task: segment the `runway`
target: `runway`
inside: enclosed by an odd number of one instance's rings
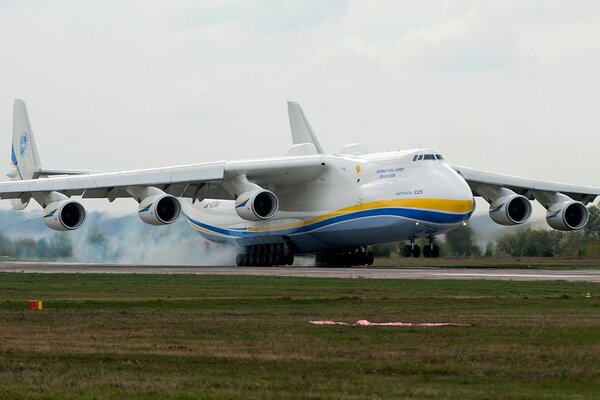
[[[302,277],[348,278],[393,279],[442,279],[465,280],[469,279],[490,280],[509,280],[524,281],[557,280],[595,282],[600,283],[600,270],[588,269],[569,270],[547,269],[503,269],[481,268],[437,268],[433,267],[421,268],[321,268],[296,266],[288,267],[223,267],[191,266],[152,266],[130,265],[90,264],[2,262],[0,262],[0,272],[49,273],[94,273],[117,274],[185,274],[208,275],[240,275],[263,276]]]

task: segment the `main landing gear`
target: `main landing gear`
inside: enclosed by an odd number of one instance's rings
[[[431,257],[435,258],[439,257],[439,248],[434,242],[434,238],[431,237],[428,244],[423,247],[423,256],[427,258]],[[418,258],[421,254],[421,250],[419,246],[413,242],[416,240],[413,238],[410,239],[410,244],[406,245],[403,252],[405,257],[411,257]]]
[[[352,251],[340,254],[317,254],[315,260],[316,267],[348,267],[364,265],[372,265],[374,261],[374,256],[373,252],[369,251],[364,247],[361,247]]]
[[[245,253],[239,253],[236,258],[236,262],[237,266],[269,266],[292,265],[294,261],[294,254],[283,244],[269,244],[267,245],[256,245],[247,247]]]

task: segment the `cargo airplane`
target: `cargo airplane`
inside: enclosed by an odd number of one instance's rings
[[[316,265],[327,266],[371,265],[374,257],[368,246],[388,242],[405,241],[404,255],[408,257],[436,257],[440,254],[434,238],[466,223],[472,215],[475,205],[474,196],[481,196],[490,204],[489,215],[494,222],[503,225],[524,224],[532,214],[531,200],[537,200],[546,210],[546,222],[554,229],[568,231],[581,229],[588,221],[587,205],[600,194],[600,189],[527,179],[468,168],[448,163],[439,151],[428,149],[408,150],[369,154],[364,144],[348,144],[337,153],[325,153],[301,107],[295,102],[287,103],[293,143],[285,156],[253,160],[212,162],[162,168],[103,173],[42,169],[25,103],[18,99],[14,101],[13,120],[12,159],[15,169],[8,174],[12,181],[0,183],[0,199],[11,199],[14,209],[24,210],[32,199],[44,209],[43,221],[49,228],[60,231],[72,231],[81,227],[86,217],[84,206],[72,197],[117,199],[132,198],[139,204],[137,212],[143,222],[153,225],[169,225],[183,215],[192,227],[208,240],[232,244],[240,250],[236,260],[238,266],[292,265],[295,255],[316,255]],[[428,243],[421,249],[414,241],[424,237]]]

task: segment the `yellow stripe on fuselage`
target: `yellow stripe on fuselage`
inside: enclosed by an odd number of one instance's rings
[[[411,198],[407,199],[396,199],[377,201],[362,203],[340,209],[315,217],[302,221],[280,225],[270,224],[267,226],[247,228],[246,232],[257,232],[288,229],[302,227],[331,218],[351,213],[373,209],[386,208],[409,208],[454,213],[458,214],[472,212],[474,205],[472,199],[466,200],[459,200],[427,198]]]

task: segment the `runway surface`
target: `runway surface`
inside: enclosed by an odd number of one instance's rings
[[[600,270],[587,269],[569,270],[527,269],[496,269],[474,268],[371,268],[321,268],[296,266],[292,267],[215,267],[193,266],[151,266],[129,265],[88,264],[1,262],[0,267],[0,272],[53,273],[96,273],[119,274],[187,274],[210,275],[243,275],[266,276],[307,277],[351,278],[394,279],[456,279],[515,280],[521,281],[536,280],[554,280],[600,282]]]

